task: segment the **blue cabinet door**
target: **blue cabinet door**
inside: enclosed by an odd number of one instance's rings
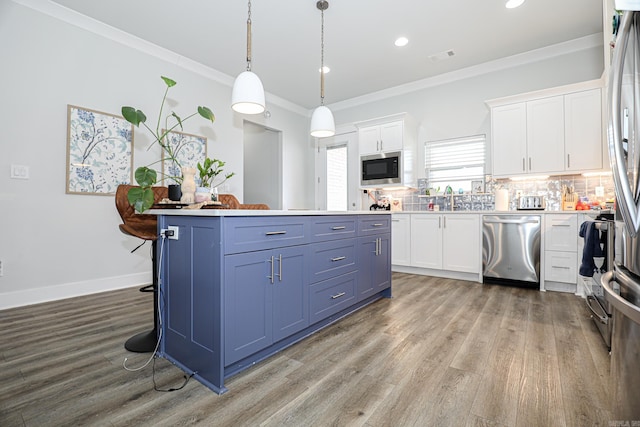
[[[360,237],[358,242],[358,302],[391,286],[391,270],[390,233]]]
[[[306,279],[309,259],[308,252],[310,247],[306,246],[283,248],[272,251],[274,258],[274,282],[272,286],[273,298],[273,306],[272,310],[273,316],[273,337],[274,343],[303,329],[308,326],[309,322],[308,286],[306,284]]]
[[[259,251],[225,256],[225,278],[224,293],[225,309],[224,320],[225,366],[235,362],[256,352],[268,346],[273,342],[272,327],[272,297],[271,270],[272,264],[271,257],[272,251]]]

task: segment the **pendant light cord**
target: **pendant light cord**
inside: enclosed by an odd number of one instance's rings
[[[248,3],[248,8],[247,31],[247,71],[251,71],[251,23],[252,25],[251,16],[251,0],[249,0]]]
[[[326,7],[321,7],[321,63],[321,67],[320,71],[321,75],[321,106],[324,106],[324,11]]]

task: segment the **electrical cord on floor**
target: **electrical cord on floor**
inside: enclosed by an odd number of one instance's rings
[[[195,371],[193,372],[189,375],[185,375],[183,376],[184,380],[183,384],[180,386],[175,388],[163,389],[158,388],[155,377],[155,357],[153,362],[152,369],[152,377],[154,386],[154,390],[160,392],[172,392],[180,390],[184,388],[192,377],[198,372]]]
[[[155,360],[159,346],[161,342],[162,336],[162,315],[161,306],[162,296],[161,291],[162,287],[160,286],[161,282],[161,276],[160,276],[163,254],[165,239],[166,237],[164,233],[161,233],[160,237],[162,238],[161,243],[161,247],[159,256],[158,271],[156,272],[158,280],[158,299],[157,303],[158,305],[157,309],[158,313],[158,336],[157,340],[156,345],[151,355],[147,361],[142,365],[135,368],[131,368],[127,366],[128,358],[125,357],[123,361],[123,368],[128,371],[132,372],[139,371],[145,368],[153,360],[155,366]],[[155,380],[154,382],[154,389],[155,387]]]

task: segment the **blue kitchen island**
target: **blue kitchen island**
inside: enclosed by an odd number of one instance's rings
[[[224,380],[347,315],[383,297],[391,297],[391,214],[384,212],[264,211],[211,209],[156,209],[148,212],[158,215],[158,230],[175,229],[173,238],[163,238],[157,247],[160,262],[159,317],[161,340],[159,354],[179,367],[219,394],[226,392]]]

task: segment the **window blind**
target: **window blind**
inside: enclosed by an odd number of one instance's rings
[[[471,191],[471,181],[484,179],[485,163],[486,139],[485,134],[466,137],[435,141],[429,141],[425,143],[425,169],[430,187],[444,187],[450,184],[454,190],[461,188],[466,191]]]

